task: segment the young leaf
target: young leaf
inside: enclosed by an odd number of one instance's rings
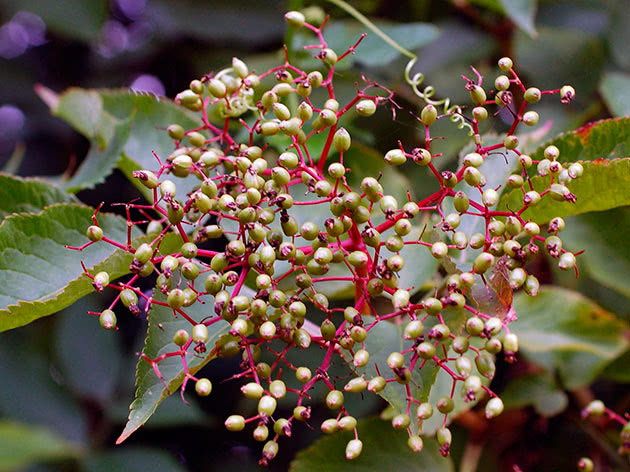
[[[44,180],[32,178],[24,178],[0,174],[0,187],[4,193],[0,201],[0,220],[13,213],[36,213],[48,206],[57,203],[64,203],[77,202],[76,198]]]
[[[64,245],[79,246],[89,241],[84,234],[91,221],[94,209],[76,204],[55,204],[36,214],[20,214],[7,217],[0,225],[0,285],[2,289],[0,296],[0,332],[27,324],[39,318],[56,312],[94,290],[89,278],[82,273],[81,260],[91,272],[108,271],[111,281],[128,273],[132,255],[105,243],[92,245],[80,253],[65,248]],[[127,227],[125,219],[112,214],[98,213],[99,223],[108,237],[124,243],[127,237]]]
[[[437,443],[433,438],[424,440],[424,449],[419,453],[412,452],[406,444],[408,436],[407,431],[397,431],[392,429],[391,425],[377,418],[370,418],[359,421],[357,426],[359,439],[363,442],[363,451],[359,457],[351,461],[346,460],[345,453],[346,443],[355,437],[351,432],[344,432],[319,439],[309,447],[299,452],[291,464],[288,471],[293,472],[369,472],[377,470],[384,471],[396,470],[413,471],[454,472],[454,466],[450,457],[445,458],[440,456]]]
[[[533,361],[549,370],[557,370],[563,387],[573,391],[593,381],[606,365],[619,356],[630,344],[630,326],[625,322],[616,318],[611,314],[580,294],[565,289],[548,287],[541,289],[537,297],[530,297],[521,293],[514,297],[514,307],[519,319],[510,325],[511,330],[518,335],[521,351]]]
[[[521,215],[526,220],[530,219],[541,224],[545,223],[557,216],[563,217],[596,211],[606,210],[630,204],[630,194],[627,190],[630,180],[630,158],[609,160],[603,159],[581,162],[584,168],[583,176],[570,182],[568,188],[577,198],[577,203],[561,202],[545,197],[537,206],[529,208]],[[499,209],[516,211],[523,206],[523,193],[521,189],[516,189],[503,195],[499,205]],[[542,177],[536,176],[531,179],[534,190],[541,192],[549,186],[550,176]]]

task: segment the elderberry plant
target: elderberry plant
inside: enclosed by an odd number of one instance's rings
[[[199,378],[188,368],[191,358],[242,356],[241,371],[235,374],[245,397],[257,402],[257,413],[246,418],[237,411],[227,417],[225,427],[232,432],[250,428],[254,439],[264,443],[260,463],[265,465],[277,455],[281,439],[311,417],[311,395],[315,387],[324,384],[330,417],[318,425],[325,434],[354,430],[354,438],[347,443],[346,459],[357,459],[363,448],[352,412],[344,406],[344,396],[368,393],[379,394],[392,404],[392,427],[409,432],[408,445],[415,452],[423,450],[423,426],[434,420],[440,453],[448,457],[453,437],[448,425],[458,403],[483,402],[488,420],[503,413],[503,400],[488,386],[495,373],[496,355],[514,363],[519,346],[509,324],[518,317],[511,305],[512,291],[522,290],[535,297],[540,283],[524,266],[543,248],[562,270],[576,270],[576,255],[564,249],[560,235],[566,224],[561,217],[553,218],[545,229],[522,215],[545,199],[576,203],[569,185],[585,171],[580,163],[560,164],[558,147],[550,144],[539,161],[524,153],[516,131],[538,123],[539,114],[530,107],[550,95],[568,104],[576,94],[570,85],[548,91],[524,85],[509,57],[498,60],[500,72],[491,91],[475,68],[472,77],[462,77],[473,106],[460,106],[432,99],[433,88],[420,89],[422,74],[411,76],[412,60],[405,75],[415,94],[425,102],[417,122],[425,131],[424,146],[408,149],[401,143],[382,157],[386,164],[397,167],[411,160],[435,178],[438,190],[417,200],[399,201],[381,181],[383,174],[365,177],[354,187],[343,157],[352,146],[352,137],[343,124],[351,112],[367,118],[383,107],[399,110],[392,91],[365,78],[350,101],[339,103],[334,84],[336,66],[360,47],[365,34],[344,52],[329,49],[322,26],[310,25],[300,11],[285,14],[289,26],[311,31],[316,41],[303,47],[323,63],[323,69],[307,71],[293,64],[286,52],[284,63],[263,72],[252,72],[244,62],[234,57],[231,67],[201,77],[176,96],[176,102],[201,115],[201,126],[189,130],[174,122],[165,130],[173,141],[173,152],[167,156],[155,155],[156,167],[132,172],[134,177],[152,193],[152,203],[126,203],[128,232],[126,241],[113,240],[100,228],[97,209],[81,250],[93,244],[110,244],[133,255],[130,280],[112,284],[108,272],[86,273],[97,291],[113,290],[118,293],[108,309],[96,314],[105,329],[114,329],[125,308],[134,316],[160,305],[189,325],[172,333],[173,348],[155,357],[141,356],[170,393],[161,369],[166,360],[180,360],[184,373],[181,394],[191,381],[202,398],[212,393],[212,379]],[[440,171],[436,164],[445,156],[432,150],[434,123],[448,118],[473,136],[470,148],[455,171]],[[440,265],[431,287],[413,286],[413,268],[401,253],[428,253]],[[512,124],[503,139],[489,144],[481,136],[479,124],[500,112],[510,115]],[[315,371],[289,360],[292,350],[321,350],[324,357]],[[353,301],[341,305],[331,302],[320,289],[331,282],[352,288]],[[383,351],[374,334],[389,328],[397,328],[400,349]],[[450,377],[450,392],[437,398],[429,397],[430,387],[440,373]],[[334,359],[346,361],[355,374],[348,381],[329,374]],[[500,203],[500,191],[505,188],[522,190],[518,208]],[[277,414],[278,401],[287,396],[295,403],[292,416],[284,418]],[[511,171],[503,182],[489,182],[486,173],[506,164]],[[131,227],[147,224],[147,240],[139,245],[133,245]],[[182,194],[170,176],[193,180],[192,191]],[[535,176],[551,176],[547,188],[535,190],[531,179]],[[141,290],[141,279],[156,280],[153,293]],[[173,251],[164,241],[173,235],[180,241]],[[200,306],[201,318],[190,313],[193,306]],[[291,387],[290,377],[295,377],[300,387]],[[271,355],[273,362],[260,360]]]

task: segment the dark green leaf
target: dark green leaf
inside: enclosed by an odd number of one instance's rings
[[[619,356],[630,344],[630,327],[624,322],[618,319],[578,293],[563,289],[550,287],[541,289],[537,297],[529,297],[522,293],[514,297],[514,307],[519,319],[509,327],[518,335],[521,349],[527,357],[549,370],[556,370],[563,386],[571,391],[591,383],[607,364]]]
[[[148,470],[163,472],[183,472],[187,469],[182,466],[171,454],[161,449],[141,448],[136,447],[127,449],[101,453],[91,454],[81,461],[81,470],[84,472],[106,472],[115,471],[136,472],[144,472]]]
[[[55,203],[77,202],[75,198],[53,185],[43,180],[31,178],[23,178],[0,174],[0,187],[2,190],[2,197],[0,200],[0,220],[12,213],[35,213],[41,211],[46,207]]]
[[[89,278],[82,274],[81,260],[91,272],[104,270],[110,273],[110,279],[114,280],[129,272],[130,254],[105,243],[93,244],[81,253],[67,249],[64,245],[79,246],[89,241],[84,234],[91,221],[94,210],[90,207],[74,204],[55,204],[36,214],[21,214],[7,217],[0,226],[0,308],[0,331],[22,326],[44,316],[57,312],[94,290]],[[124,243],[127,236],[126,220],[111,214],[99,213],[99,223],[108,237]]]
[[[406,444],[408,436],[407,432],[393,430],[388,423],[376,418],[358,421],[358,434],[363,443],[363,452],[358,458],[351,461],[346,460],[345,453],[346,444],[349,440],[354,439],[353,433],[346,432],[319,439],[310,447],[299,452],[289,468],[290,472],[333,472],[342,471],[352,472],[393,471],[397,470],[414,471],[451,472],[455,470],[451,458],[444,458],[440,456],[436,440],[426,439],[423,450],[419,453],[412,452]]]
[[[602,212],[594,212],[567,219],[567,228],[561,235],[566,248],[575,252],[586,250],[579,258],[579,268],[586,271],[592,278],[603,285],[630,297],[630,285],[627,278],[630,273],[630,248],[628,244],[628,236],[625,231],[620,231],[619,228],[630,228],[630,206]]]
[[[536,35],[536,30],[534,24],[534,20],[536,12],[537,2],[536,0],[499,0],[507,16],[521,29],[534,38]]]
[[[619,117],[630,115],[630,74],[617,72],[606,72],[604,76],[599,88],[602,95],[607,106],[613,115]]]
[[[89,139],[93,144],[92,149],[77,173],[68,184],[73,190],[89,187],[103,181],[115,166],[122,152],[127,160],[125,167],[155,169],[159,166],[153,154],[154,151],[163,161],[174,149],[174,142],[164,130],[170,123],[178,123],[186,129],[196,128],[201,120],[193,113],[165,98],[143,93],[135,93],[125,89],[114,90],[106,89],[92,90],[72,88],[58,96],[49,96],[51,92],[40,88],[38,92],[49,105],[53,113],[63,119]],[[178,185],[178,194],[186,195],[195,179],[181,179],[173,177],[174,182]]]
[[[149,362],[140,358],[137,365],[136,378],[136,391],[135,398],[130,407],[129,419],[123,431],[117,440],[117,444],[121,443],[146,422],[153,414],[161,402],[170,395],[178,390],[185,378],[184,368],[181,357],[176,356],[167,358],[159,362],[158,366],[167,388],[157,376]],[[154,304],[149,314],[148,321],[148,329],[143,354],[150,359],[154,359],[165,353],[175,351],[179,349],[172,341],[174,333],[179,329],[191,329],[190,323],[180,316],[175,317],[171,308]],[[229,325],[222,320],[209,326],[209,336],[206,353],[200,356],[188,356],[186,360],[189,372],[192,376],[207,363],[216,358],[215,344],[221,335],[228,331]],[[200,321],[213,313],[212,304],[208,303],[204,305],[199,302],[186,309],[186,313],[194,320]],[[154,299],[163,302],[166,298],[157,288],[154,292]]]
[[[504,403],[506,409],[519,408],[532,405],[537,412],[542,416],[551,417],[561,413],[565,409],[568,404],[568,396],[557,386],[550,372],[544,372],[540,373],[533,373],[524,375],[511,380],[500,396]]]
[[[630,158],[625,159],[599,160],[582,162],[584,169],[582,177],[572,181],[568,186],[569,190],[577,197],[577,202],[573,204],[565,201],[559,202],[547,197],[542,199],[538,205],[530,208],[521,214],[523,218],[532,220],[540,224],[545,223],[557,216],[563,217],[596,211],[606,210],[622,206],[630,205],[630,193],[626,190],[630,184]],[[499,209],[519,210],[523,205],[523,193],[521,189],[516,189],[507,194],[504,194],[499,205]],[[549,187],[550,177],[537,177],[531,179],[535,191],[541,192]]]
[[[0,421],[0,436],[2,440],[0,444],[0,471],[10,471],[37,463],[77,457],[79,451],[78,447],[48,429],[9,421]]]
[[[87,311],[98,312],[106,308],[102,294],[92,293],[58,314],[53,335],[57,341],[53,344],[58,363],[59,374],[65,384],[75,393],[84,398],[96,400],[103,406],[111,402],[119,379],[123,355],[119,331],[102,329],[98,321],[98,317],[87,315]],[[132,316],[121,308],[120,316]]]
[[[82,406],[58,383],[57,373],[51,363],[49,352],[37,347],[37,337],[32,335],[33,331],[29,328],[0,333],[0,378],[11,380],[0,385],[0,412],[2,416],[16,421],[45,426],[74,442],[85,443],[89,436],[88,427]]]

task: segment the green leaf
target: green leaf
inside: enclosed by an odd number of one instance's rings
[[[607,106],[613,115],[619,117],[630,115],[630,74],[618,72],[606,72],[603,77],[599,89]]]
[[[309,447],[299,452],[289,467],[290,472],[335,472],[339,471],[350,472],[392,471],[396,470],[413,471],[451,472],[455,470],[451,459],[441,457],[436,440],[425,440],[424,449],[419,453],[413,453],[407,445],[408,435],[406,431],[394,431],[389,424],[377,418],[370,418],[358,422],[358,436],[363,442],[363,453],[356,459],[348,461],[345,456],[345,450],[347,442],[355,437],[351,432],[338,433],[333,436],[324,437],[316,441]]]
[[[159,362],[158,366],[167,388],[157,376],[149,362],[140,358],[137,365],[136,376],[136,391],[135,398],[131,405],[127,424],[116,443],[120,444],[147,421],[153,414],[161,402],[174,392],[182,385],[185,375],[181,357],[177,356],[167,358]],[[153,360],[165,353],[175,351],[179,349],[172,341],[174,333],[180,329],[190,330],[191,324],[180,316],[175,317],[171,308],[154,304],[148,316],[148,330],[142,354]],[[220,321],[210,326],[206,353],[200,356],[188,356],[187,363],[189,373],[193,375],[209,362],[216,358],[215,342],[229,329],[229,324]],[[185,310],[187,314],[196,321],[200,321],[213,312],[211,303],[202,304],[198,302]],[[164,302],[166,298],[157,288],[153,295],[155,300]],[[165,247],[161,246],[161,250],[166,251]]]
[[[537,297],[529,297],[522,293],[514,296],[514,307],[519,319],[510,325],[511,330],[518,335],[521,351],[533,361],[549,370],[557,370],[562,386],[570,390],[575,390],[592,382],[607,364],[619,356],[630,344],[630,328],[627,323],[618,319],[578,293],[563,289],[550,287],[541,289]]]
[[[506,14],[514,24],[527,33],[532,37],[536,37],[537,33],[534,25],[534,21],[536,12],[537,4],[537,0],[499,0]]]
[[[365,348],[370,354],[370,361],[367,367],[356,369],[358,375],[364,375],[368,380],[378,375],[376,366],[383,372],[388,369],[386,360],[391,352],[401,352],[412,347],[413,342],[404,340],[402,333],[402,326],[383,321],[377,324],[369,331],[369,335],[365,342]],[[412,381],[408,384],[412,397],[421,402],[430,401],[434,403],[442,396],[451,394],[452,379],[448,373],[430,360],[420,369],[412,369]],[[394,382],[389,382],[385,388],[378,394],[383,398],[393,407],[396,412],[406,412],[407,404],[407,394],[405,386]],[[445,312],[445,321],[453,333],[458,334],[462,332],[466,317],[462,312]],[[437,413],[422,424],[422,435],[433,435],[442,424],[443,416]],[[474,402],[465,403],[459,394],[454,395],[455,407],[453,416],[474,406]],[[415,415],[410,415],[412,419],[411,427],[414,432],[419,431],[419,425]],[[425,330],[429,329],[431,325],[437,323],[436,318],[425,321]],[[341,355],[351,364],[353,360],[343,351]],[[454,370],[454,362],[448,362],[447,366]],[[370,324],[372,318],[365,318],[366,325]],[[449,351],[449,357],[455,357],[454,351]],[[450,341],[442,343],[449,348]],[[472,370],[476,374],[476,367]]]
[[[436,39],[439,34],[439,30],[436,26],[426,23],[417,22],[413,23],[398,24],[387,22],[377,22],[376,26],[396,43],[406,49],[414,50]],[[343,60],[355,60],[368,67],[381,67],[386,66],[402,54],[375,34],[368,34],[364,40],[358,46],[354,55]],[[326,29],[325,36],[331,48],[337,51],[344,51],[358,40],[361,34],[365,32],[366,27],[353,21],[339,21],[333,23]]]
[[[118,122],[114,126],[113,135],[105,147],[98,146],[97,140],[93,139],[91,145],[90,149],[84,160],[76,172],[68,181],[64,182],[64,189],[69,192],[77,192],[83,189],[90,189],[104,182],[107,177],[111,174],[118,163],[122,152],[131,132],[132,127],[133,117],[129,117],[128,119]],[[131,181],[133,176],[125,174]]]
[[[93,272],[105,270],[110,273],[110,279],[114,280],[129,272],[128,268],[132,258],[130,254],[105,243],[94,244],[79,253],[65,248],[64,245],[79,246],[89,241],[84,234],[91,221],[94,209],[76,204],[55,204],[36,214],[20,214],[7,217],[0,225],[0,319],[0,332],[21,326],[66,307],[94,290],[89,278],[82,274],[81,261]],[[125,220],[113,214],[99,213],[98,217],[99,223],[108,237],[124,243],[127,237],[127,226]]]
[[[0,220],[13,213],[35,213],[41,211],[46,207],[55,203],[62,203],[77,202],[75,198],[57,187],[43,180],[34,178],[24,178],[0,174],[0,187],[3,191],[3,197],[0,201]]]
[[[92,148],[82,165],[68,185],[74,191],[83,188],[89,188],[103,181],[113,169],[122,152],[128,161],[124,167],[154,169],[158,167],[153,151],[163,160],[174,150],[174,142],[164,130],[170,123],[178,123],[186,129],[199,127],[200,119],[197,115],[167,99],[150,94],[138,93],[124,89],[100,89],[92,90],[72,88],[57,96],[50,96],[51,92],[40,87],[37,92],[49,105],[53,114],[63,119],[85,136],[92,142]],[[185,195],[192,187],[194,179],[181,179],[173,177],[174,182],[178,185],[178,195]]]
[[[620,228],[630,228],[630,207],[625,207],[601,212],[594,212],[567,219],[567,227],[561,235],[565,247],[575,252],[586,250],[579,258],[579,268],[586,271],[594,280],[630,298],[630,284],[628,284],[627,277],[630,272],[630,248],[627,243],[627,234],[623,231],[619,231]]]
[[[98,321],[98,317],[87,315],[87,311],[99,312],[106,308],[108,300],[97,293],[93,293],[78,301],[57,315],[53,337],[53,351],[58,362],[58,374],[61,381],[80,397],[96,401],[103,405],[109,404],[113,399],[116,387],[120,377],[123,354],[119,331],[102,329]]]
[[[626,190],[630,184],[630,158],[625,159],[599,160],[582,162],[584,169],[583,176],[569,183],[568,188],[577,198],[577,202],[573,204],[568,202],[558,202],[549,197],[543,198],[537,206],[528,208],[521,216],[526,220],[530,219],[541,224],[545,223],[557,216],[563,217],[596,211],[606,210],[622,206],[630,205],[630,193]],[[523,205],[523,193],[521,189],[516,189],[503,195],[498,208],[518,211]],[[534,190],[541,192],[549,187],[550,176],[542,177],[536,176],[531,179]]]
[[[117,450],[94,454],[91,454],[81,461],[81,470],[84,472],[108,472],[116,470],[130,472],[144,472],[148,470],[152,470],[162,472],[183,472],[187,469],[182,466],[172,455],[162,449],[133,447],[121,450]]]
[[[80,449],[74,444],[69,442],[48,429],[4,420],[0,420],[0,436],[2,440],[0,444],[0,471],[9,471],[28,466],[33,464],[77,457]]]
[[[610,10],[610,23],[608,27],[608,40],[611,56],[619,66],[627,70],[630,69],[630,52],[628,45],[630,42],[630,32],[627,21],[627,10],[628,6],[626,0],[616,0]]]
[[[542,144],[530,156],[535,160],[544,159],[544,149],[550,145],[555,145],[560,150],[559,162],[565,162],[584,161],[600,159],[609,159],[630,157],[630,117],[600,120],[590,123],[576,130],[564,133],[549,141]]]
[[[542,372],[540,373],[531,373],[520,376],[515,379],[511,380],[505,389],[500,395],[506,409],[520,408],[532,405],[539,414],[546,417],[552,417],[564,411],[568,404],[568,398],[565,392],[557,385],[550,372]]]

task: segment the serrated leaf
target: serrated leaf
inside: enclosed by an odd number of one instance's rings
[[[0,436],[2,440],[0,444],[0,471],[10,471],[38,463],[78,457],[80,451],[79,447],[46,428],[3,420],[0,423]]]
[[[186,129],[197,128],[201,119],[194,113],[165,98],[143,93],[137,93],[124,89],[89,89],[70,88],[54,100],[46,99],[52,105],[51,112],[63,119],[93,142],[93,148],[71,182],[72,189],[91,187],[100,182],[112,171],[120,156],[121,152],[139,168],[153,169],[158,167],[153,151],[164,160],[174,149],[174,142],[164,130],[170,123],[178,123]],[[190,190],[193,179],[172,178],[178,186],[178,195],[184,195]],[[41,97],[47,90],[41,87],[38,91]]]
[[[619,117],[630,115],[630,74],[617,72],[608,72],[604,74],[599,89],[607,106],[613,115]]]
[[[20,214],[7,217],[0,225],[0,308],[0,331],[22,326],[42,317],[56,312],[94,290],[89,278],[82,274],[81,260],[91,272],[104,270],[110,273],[110,281],[129,273],[128,268],[132,258],[130,254],[105,243],[93,244],[80,253],[65,248],[64,245],[79,246],[89,241],[84,232],[91,223],[92,208],[76,204],[55,204],[36,214]],[[125,242],[127,237],[127,226],[125,220],[113,214],[99,213],[98,220],[105,234],[117,241]]]
[[[619,231],[620,228],[630,228],[630,207],[625,207],[601,212],[594,212],[566,219],[567,226],[561,235],[565,247],[569,250],[576,252],[586,250],[579,258],[579,265],[580,271],[584,270],[592,278],[603,285],[612,289],[630,298],[630,287],[627,277],[630,272],[630,248],[627,243],[627,234],[623,231]]]
[[[569,183],[568,188],[577,198],[577,202],[573,204],[565,201],[560,202],[547,197],[542,199],[537,206],[528,208],[521,216],[526,220],[530,219],[540,224],[546,223],[556,216],[563,217],[597,211],[606,210],[622,206],[630,205],[630,192],[626,191],[630,183],[630,158],[622,159],[586,161],[580,163],[584,166],[584,172],[581,177]],[[499,205],[499,209],[516,211],[523,207],[523,193],[521,189],[516,189],[503,195]],[[536,176],[531,179],[534,190],[541,192],[549,187],[550,176],[542,177]]]
[[[0,220],[13,213],[35,213],[42,210],[48,206],[57,203],[62,203],[77,202],[76,198],[53,185],[43,180],[34,178],[24,178],[0,174]]]
[[[500,395],[506,409],[526,407],[531,405],[541,415],[547,417],[552,417],[562,412],[568,404],[568,398],[565,392],[558,386],[550,372],[543,372],[539,373],[531,373],[520,376],[510,381],[505,389]]]
[[[544,149],[551,144],[559,148],[560,154],[558,160],[562,162],[589,161],[588,160],[621,158],[630,157],[630,117],[624,117],[595,121],[575,130],[560,134],[555,138],[542,144],[530,156],[535,160],[540,160],[544,158]]]
[[[619,356],[630,344],[630,326],[585,297],[569,290],[548,287],[541,289],[537,297],[529,297],[522,293],[514,296],[514,307],[519,319],[510,325],[510,329],[518,335],[521,352],[532,361],[551,371],[557,371],[562,386],[570,390],[575,390],[592,382],[607,364]]]
[[[368,380],[378,375],[376,365],[384,377],[391,376],[391,372],[387,366],[387,358],[391,352],[399,352],[411,348],[413,342],[404,340],[401,325],[396,325],[382,320],[369,331],[369,335],[365,341],[365,348],[370,354],[370,360],[368,366],[356,370],[359,375],[364,375]],[[434,361],[428,361],[421,369],[417,368],[423,360],[419,360],[412,372],[412,378],[409,386],[412,397],[421,402],[430,401],[434,403],[441,397],[450,395],[452,384],[452,378],[445,370],[435,365]],[[407,394],[405,386],[394,382],[389,382],[379,395],[389,403],[397,413],[406,412],[407,404]],[[461,333],[466,319],[463,312],[449,311],[445,313],[445,321],[453,333],[457,334]],[[429,419],[424,421],[421,430],[423,435],[433,435],[442,424],[443,416],[436,413]],[[474,406],[475,402],[464,402],[458,391],[453,399],[455,403],[454,415]],[[411,427],[414,432],[419,431],[419,424],[413,413]],[[430,319],[425,322],[425,331],[435,324],[437,319]],[[353,359],[342,351],[342,356],[351,364]],[[447,366],[454,370],[454,362],[447,362]],[[370,324],[372,318],[364,318],[366,325]],[[443,343],[448,349],[450,345],[450,340]],[[449,350],[449,358],[456,355]],[[475,373],[477,368],[472,368]],[[449,414],[449,420],[453,418]]]
[[[363,452],[359,457],[351,461],[347,460],[345,456],[346,443],[355,437],[351,432],[338,433],[333,436],[324,437],[318,440],[309,447],[299,452],[289,467],[290,472],[335,472],[339,471],[350,472],[392,471],[396,470],[413,471],[451,472],[455,470],[450,457],[444,458],[440,455],[436,441],[427,439],[424,444],[423,450],[419,453],[413,453],[407,445],[408,435],[406,431],[395,431],[388,423],[376,418],[360,420],[357,426],[359,439],[363,440]]]
[[[537,34],[534,23],[537,5],[537,0],[499,0],[499,2],[503,8],[506,14],[514,24],[527,33],[532,37],[536,37]]]
[[[165,383],[159,379],[149,363],[141,358],[138,361],[136,373],[136,389],[135,398],[131,405],[127,424],[115,443],[120,444],[147,421],[153,414],[161,402],[178,389],[182,384],[185,377],[184,369],[181,357],[176,356],[167,358],[159,362],[158,366]],[[154,304],[148,316],[148,329],[144,347],[142,353],[150,359],[154,359],[165,353],[175,351],[179,349],[172,341],[174,333],[180,329],[190,330],[191,326],[189,322],[180,316],[175,317],[171,308]],[[209,334],[206,353],[199,356],[188,356],[187,363],[189,373],[193,375],[209,362],[216,358],[215,344],[219,337],[229,329],[229,324],[220,321],[209,326]],[[213,314],[212,303],[202,304],[198,302],[185,310],[187,314],[194,320],[199,321]],[[154,292],[154,299],[162,302],[167,299],[157,288]]]

